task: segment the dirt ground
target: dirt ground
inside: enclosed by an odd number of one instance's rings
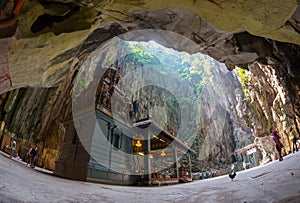
[[[69,202],[89,202],[120,202],[124,203],[143,202],[209,202],[245,202],[300,202],[300,152],[296,153],[287,155],[282,162],[275,161],[266,165],[239,172],[233,182],[229,178],[227,175],[209,179],[195,181],[191,183],[181,184],[171,186],[151,187],[132,187],[109,185],[76,181],[59,178],[45,170],[36,170],[32,169],[25,164],[15,159],[10,159],[2,153],[0,156],[0,202],[10,203],[11,202]]]

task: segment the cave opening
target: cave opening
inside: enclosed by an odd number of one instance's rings
[[[122,36],[117,39],[113,39],[93,52],[84,62],[77,77],[73,94],[74,101],[73,112],[77,121],[77,111],[81,111],[84,103],[90,106],[87,101],[93,100],[96,116],[92,118],[96,122],[97,129],[92,134],[98,138],[97,144],[98,150],[91,150],[90,154],[94,165],[98,164],[107,169],[118,173],[142,176],[149,181],[155,176],[173,178],[184,177],[188,178],[186,174],[202,174],[207,171],[214,175],[226,173],[234,161],[238,170],[243,168],[242,163],[247,155],[235,156],[232,152],[253,142],[252,129],[248,128],[242,118],[242,110],[244,94],[239,78],[246,75],[243,71],[238,72],[229,71],[225,65],[198,51],[195,44],[190,46],[188,51],[172,46],[163,46],[168,41],[163,37],[147,40],[129,40]],[[85,132],[84,119],[78,118],[81,126],[74,124],[78,132]],[[119,153],[121,160],[113,160],[114,153]],[[120,168],[124,161],[127,165],[128,169]],[[82,141],[82,145],[89,148],[90,144]],[[255,162],[256,156],[250,160]],[[87,98],[87,95],[95,95]]]

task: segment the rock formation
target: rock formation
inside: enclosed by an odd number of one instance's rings
[[[128,1],[88,1],[32,0],[25,3],[18,18],[18,28],[14,36],[0,39],[0,43],[4,51],[0,53],[1,83],[1,93],[7,93],[1,95],[1,120],[5,121],[7,130],[15,133],[24,141],[24,145],[33,141],[39,143],[41,158],[39,164],[49,169],[54,169],[64,137],[65,131],[64,121],[70,119],[72,109],[70,93],[72,89],[73,81],[81,64],[91,52],[105,42],[113,37],[132,30],[147,29],[161,29],[171,31],[182,35],[196,42],[199,46],[199,50],[186,50],[191,53],[200,52],[208,55],[220,62],[225,63],[229,70],[234,70],[236,65],[246,70],[246,81],[243,87],[246,91],[245,97],[249,103],[241,101],[240,98],[233,99],[237,94],[231,96],[231,103],[236,112],[235,116],[245,118],[241,126],[248,133],[248,128],[252,129],[255,140],[264,156],[270,155],[275,158],[273,146],[268,137],[270,128],[275,128],[283,138],[284,145],[288,146],[288,130],[289,126],[295,126],[299,135],[300,123],[300,94],[299,83],[300,46],[299,24],[300,20],[299,7],[297,1],[293,0],[278,2],[266,1],[258,3],[254,1],[233,2],[229,1],[205,0],[184,1],[178,0],[167,2],[142,0]],[[240,132],[226,132],[226,136],[233,133],[236,141],[240,138]],[[170,47],[176,49],[180,48],[179,42],[174,41]],[[234,151],[239,146],[231,146]],[[219,147],[214,154],[218,154]]]

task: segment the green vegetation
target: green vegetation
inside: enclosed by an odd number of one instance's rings
[[[174,77],[170,77],[170,83],[174,83],[174,87],[178,87],[177,92],[181,93],[187,97],[176,98],[165,89],[160,87],[155,87],[145,88],[140,92],[138,93],[139,97],[147,97],[150,105],[148,108],[159,110],[156,108],[152,108],[155,106],[166,107],[167,111],[166,120],[162,121],[175,129],[180,121],[181,118],[190,118],[184,121],[186,127],[184,132],[182,132],[184,136],[183,140],[189,143],[191,143],[199,136],[196,131],[196,122],[197,103],[195,102],[200,95],[203,88],[207,83],[211,82],[214,76],[211,72],[211,66],[219,66],[214,60],[207,56],[199,53],[195,54],[191,54],[184,52],[179,52],[170,48],[166,48],[154,42],[125,42],[126,46],[124,49],[129,52],[123,60],[123,64],[127,67],[132,68],[140,67],[145,69],[152,66],[160,68],[155,70],[155,78],[151,79],[162,82],[162,80],[166,80],[170,71],[174,73]],[[156,119],[162,120],[161,112],[152,112],[160,118]],[[191,91],[192,95],[184,94],[187,90]],[[135,91],[134,85],[132,85],[132,91]],[[143,103],[141,100],[139,103]]]
[[[238,77],[240,82],[242,86],[242,88],[244,95],[244,100],[247,98],[245,98],[247,94],[247,90],[246,86],[247,88],[248,79],[246,74],[246,70],[241,68],[237,66],[235,66],[235,72]]]
[[[143,66],[146,65],[161,65],[161,63],[159,59],[153,54],[149,53],[142,44],[137,43],[130,47],[130,53],[128,57],[132,59],[135,63]]]
[[[166,48],[151,41],[152,42],[128,42],[127,45],[129,47],[130,53],[128,57],[138,65],[153,65],[160,66],[161,68],[159,73],[162,75],[166,75],[168,73],[165,69],[169,69],[176,72],[180,78],[180,80],[186,80],[190,81],[193,86],[194,93],[199,96],[203,87],[209,80],[209,69],[212,64],[215,65],[210,58],[205,55],[199,53],[191,55],[185,52],[179,52],[169,48]]]
[[[82,71],[78,73],[80,76],[80,80],[77,80],[78,85],[77,85],[75,90],[76,94],[76,95],[80,95],[88,86],[89,81],[88,78],[89,74],[85,67],[89,67],[91,63],[91,59],[89,58],[88,58],[83,65]]]

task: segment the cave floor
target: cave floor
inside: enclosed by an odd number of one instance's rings
[[[195,181],[190,183],[169,186],[153,187],[131,187],[101,184],[69,180],[56,177],[46,171],[38,170],[34,170],[20,162],[8,158],[0,154],[0,202],[102,202],[184,202],[267,202],[300,202],[300,152],[285,156],[282,162],[276,161],[262,166],[239,172],[233,182],[229,178],[227,175],[209,179]]]

